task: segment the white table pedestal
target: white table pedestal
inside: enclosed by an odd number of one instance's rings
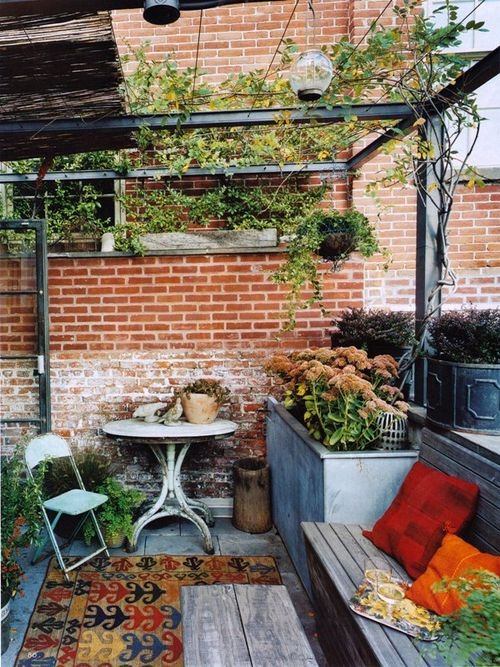
[[[138,538],[143,528],[152,521],[169,516],[178,516],[193,522],[203,535],[204,549],[207,554],[214,554],[214,549],[209,527],[214,525],[213,514],[206,504],[198,500],[187,497],[182,488],[181,481],[181,469],[187,452],[192,444],[227,437],[236,431],[237,425],[232,421],[217,419],[213,423],[200,425],[180,422],[170,426],[133,419],[106,423],[102,428],[105,434],[112,437],[148,445],[159,464],[162,478],[162,488],[156,501],[135,523],[130,549],[132,552],[137,548]]]

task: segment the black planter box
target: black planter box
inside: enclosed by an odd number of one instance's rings
[[[500,364],[465,364],[429,359],[427,377],[427,419],[429,423],[442,428],[489,434],[500,434]]]

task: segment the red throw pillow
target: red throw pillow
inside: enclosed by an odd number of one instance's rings
[[[409,576],[415,579],[423,573],[432,557],[439,547],[445,534],[459,532],[474,514],[479,490],[477,485],[433,469],[417,461],[410,470],[391,505],[373,527],[371,531],[362,531],[364,535],[383,551],[391,555],[402,564]]]
[[[441,546],[433,556],[426,570],[413,584],[406,593],[407,597],[417,604],[421,605],[441,615],[447,615],[464,605],[460,596],[452,589],[440,591],[435,591],[433,587],[435,583],[440,582],[445,578],[453,579],[464,577],[474,582],[475,578],[473,572],[479,570],[486,570],[500,576],[500,556],[484,553],[455,535],[446,535]]]

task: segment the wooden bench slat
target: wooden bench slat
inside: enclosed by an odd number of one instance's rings
[[[238,607],[234,591],[231,585],[215,585],[211,586],[181,586],[181,599],[183,622],[183,656],[186,667],[205,667],[212,665],[219,667],[233,667],[237,665],[244,667],[252,667],[248,654],[245,636],[238,612]]]
[[[423,435],[425,440],[422,444],[419,459],[425,464],[479,485],[480,489],[479,500],[471,526],[466,529],[463,536],[481,549],[490,552],[496,553],[500,552],[500,512],[499,495],[500,477],[499,454],[491,450],[481,449],[477,444],[469,443],[469,446],[451,440],[441,435],[425,429]]]
[[[362,564],[365,556],[380,554],[371,542],[365,540],[367,549],[356,549],[352,543],[352,538],[345,529],[344,524],[303,524],[304,532],[308,540],[312,539],[315,551],[327,571],[327,575],[342,598],[344,608],[342,613],[343,619],[350,618],[360,629],[364,640],[368,639],[375,658],[380,659],[380,655],[384,656],[384,665],[400,666],[406,664],[404,660],[404,654],[409,653],[406,649],[407,637],[389,629],[382,625],[362,616],[355,614],[350,608],[348,603],[353,594],[363,577]],[[419,655],[418,651],[410,649],[408,659],[413,660],[414,665],[422,665],[426,664]],[[320,539],[314,540],[310,532],[314,528],[318,531]],[[399,636],[395,638],[396,645],[395,649],[393,638],[387,635],[389,631]],[[338,626],[332,629],[333,635],[341,631]],[[324,586],[324,580],[320,580],[319,586]],[[345,641],[343,637],[338,637],[339,642]],[[358,551],[358,556],[353,555]],[[340,531],[339,535],[336,529]]]
[[[424,463],[441,470],[445,469],[446,473],[480,485],[482,497],[491,502],[495,502],[497,492],[500,481],[500,472],[489,461],[485,461],[478,453],[471,452],[455,443],[448,443],[444,441],[434,440],[432,446],[427,444],[422,448],[419,460]]]
[[[317,667],[317,663],[302,626],[294,608],[285,586],[245,585],[235,585],[234,587],[251,659],[254,666]]]
[[[382,552],[370,541],[362,535],[363,527],[354,525],[330,524],[330,530],[340,536],[349,552],[359,557],[360,578],[353,581],[354,586],[351,596],[361,580],[362,576],[363,561],[366,556],[383,556],[391,565],[395,575],[406,581],[411,581],[403,567],[395,560]],[[438,656],[431,656],[424,646],[425,642],[419,641],[405,634],[385,626],[381,626],[385,635],[394,646],[394,648],[403,660],[403,664],[415,665],[420,664],[426,664],[439,665],[444,663]],[[368,620],[369,625],[367,627],[371,637],[373,633],[373,621]],[[381,653],[384,657],[384,665],[386,659],[385,652],[381,649]]]
[[[357,614],[350,609],[348,602],[362,579],[364,558],[371,555],[381,555],[380,551],[369,541],[361,535],[362,526],[348,526],[343,524],[305,523],[303,528],[307,541],[311,541],[316,557],[320,559],[328,577],[342,598],[344,607],[343,622],[350,616],[352,621],[359,628],[364,640],[368,642],[376,660],[375,664],[392,665],[400,667],[403,665],[422,666],[434,664],[430,657],[422,656],[418,647],[409,636]],[[385,556],[399,575],[408,579],[401,567],[389,557]],[[343,629],[336,627],[334,632],[343,634]],[[324,587],[324,579],[318,584]],[[339,637],[339,641],[344,641],[343,637]],[[319,535],[314,536],[315,529]]]

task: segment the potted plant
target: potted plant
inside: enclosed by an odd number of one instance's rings
[[[369,356],[373,357],[380,354],[390,354],[398,363],[405,354],[409,353],[415,340],[415,322],[414,313],[384,309],[349,308],[345,310],[337,317],[332,320],[333,328],[331,332],[332,347],[343,347],[352,345],[366,350]],[[402,390],[406,400],[410,396],[412,380],[412,368],[402,378],[403,383]]]
[[[108,495],[108,500],[95,512],[106,542],[110,548],[120,548],[126,539],[132,540],[133,530],[134,512],[145,499],[144,494],[138,490],[125,487],[122,483],[109,476],[104,482],[97,487],[96,491]],[[87,519],[83,527],[85,543],[90,544],[95,535],[95,527],[91,520]]]
[[[358,251],[365,257],[369,257],[379,250],[379,245],[375,235],[375,230],[365,215],[354,209],[343,211],[332,209],[317,209],[310,214],[298,225],[295,236],[291,243],[291,248],[296,244],[306,244],[309,250],[323,259],[334,263],[336,269],[349,258],[352,252]]]
[[[24,572],[19,560],[21,551],[35,543],[43,520],[41,510],[41,481],[38,474],[32,481],[25,474],[24,460],[19,449],[10,457],[2,457],[1,462],[1,607],[2,633],[2,653],[6,650],[9,644],[10,626],[8,618],[10,610],[10,602],[18,593],[23,594],[21,590]]]
[[[334,327],[331,333],[332,347],[352,345],[366,350],[371,357],[380,354],[389,354],[397,360],[408,350],[414,341],[415,322],[413,313],[386,309],[348,308],[330,322]]]
[[[385,411],[403,417],[407,409],[407,404],[398,399],[399,391],[393,383],[397,378],[397,363],[389,357],[370,359],[365,351],[352,346],[345,348],[307,350],[286,355],[276,355],[267,366],[268,371],[278,374],[284,381],[284,406],[295,410],[296,415],[308,429],[310,435],[327,447],[337,451],[362,450],[373,444],[380,434],[377,417]]]
[[[229,389],[223,386],[220,381],[213,379],[203,378],[194,381],[183,387],[179,392],[185,417],[190,423],[199,424],[205,424],[213,422],[216,418],[220,408],[226,401],[230,394]]]
[[[284,328],[289,329],[294,328],[296,311],[300,308],[308,307],[315,303],[321,303],[323,297],[319,269],[320,262],[329,262],[333,271],[337,271],[355,250],[365,257],[370,257],[381,250],[373,227],[367,217],[355,209],[344,211],[317,209],[301,220],[291,232],[290,230],[286,261],[273,275],[273,280],[278,283],[287,283],[290,288],[288,299],[288,314],[289,324]],[[313,295],[303,303],[300,298],[301,292],[308,284],[312,287]]]
[[[378,451],[375,447],[381,428],[378,418],[387,411],[399,417],[405,414],[407,404],[399,400],[400,392],[392,383],[397,379],[397,363],[389,357],[370,359],[365,351],[352,347],[332,349],[322,348],[273,356],[267,367],[268,372],[282,381],[278,392],[284,401],[280,403],[274,398],[269,398],[266,438],[268,460],[271,468],[273,520],[307,589],[310,590],[305,550],[299,526],[302,521],[321,521],[372,525],[387,508],[394,497],[404,477],[417,458],[416,450]]]
[[[471,308],[445,313],[429,322],[428,329],[431,349],[428,360],[427,379],[427,420],[433,425],[443,428],[500,435],[500,413],[498,409],[500,398],[500,308],[480,310]]]

